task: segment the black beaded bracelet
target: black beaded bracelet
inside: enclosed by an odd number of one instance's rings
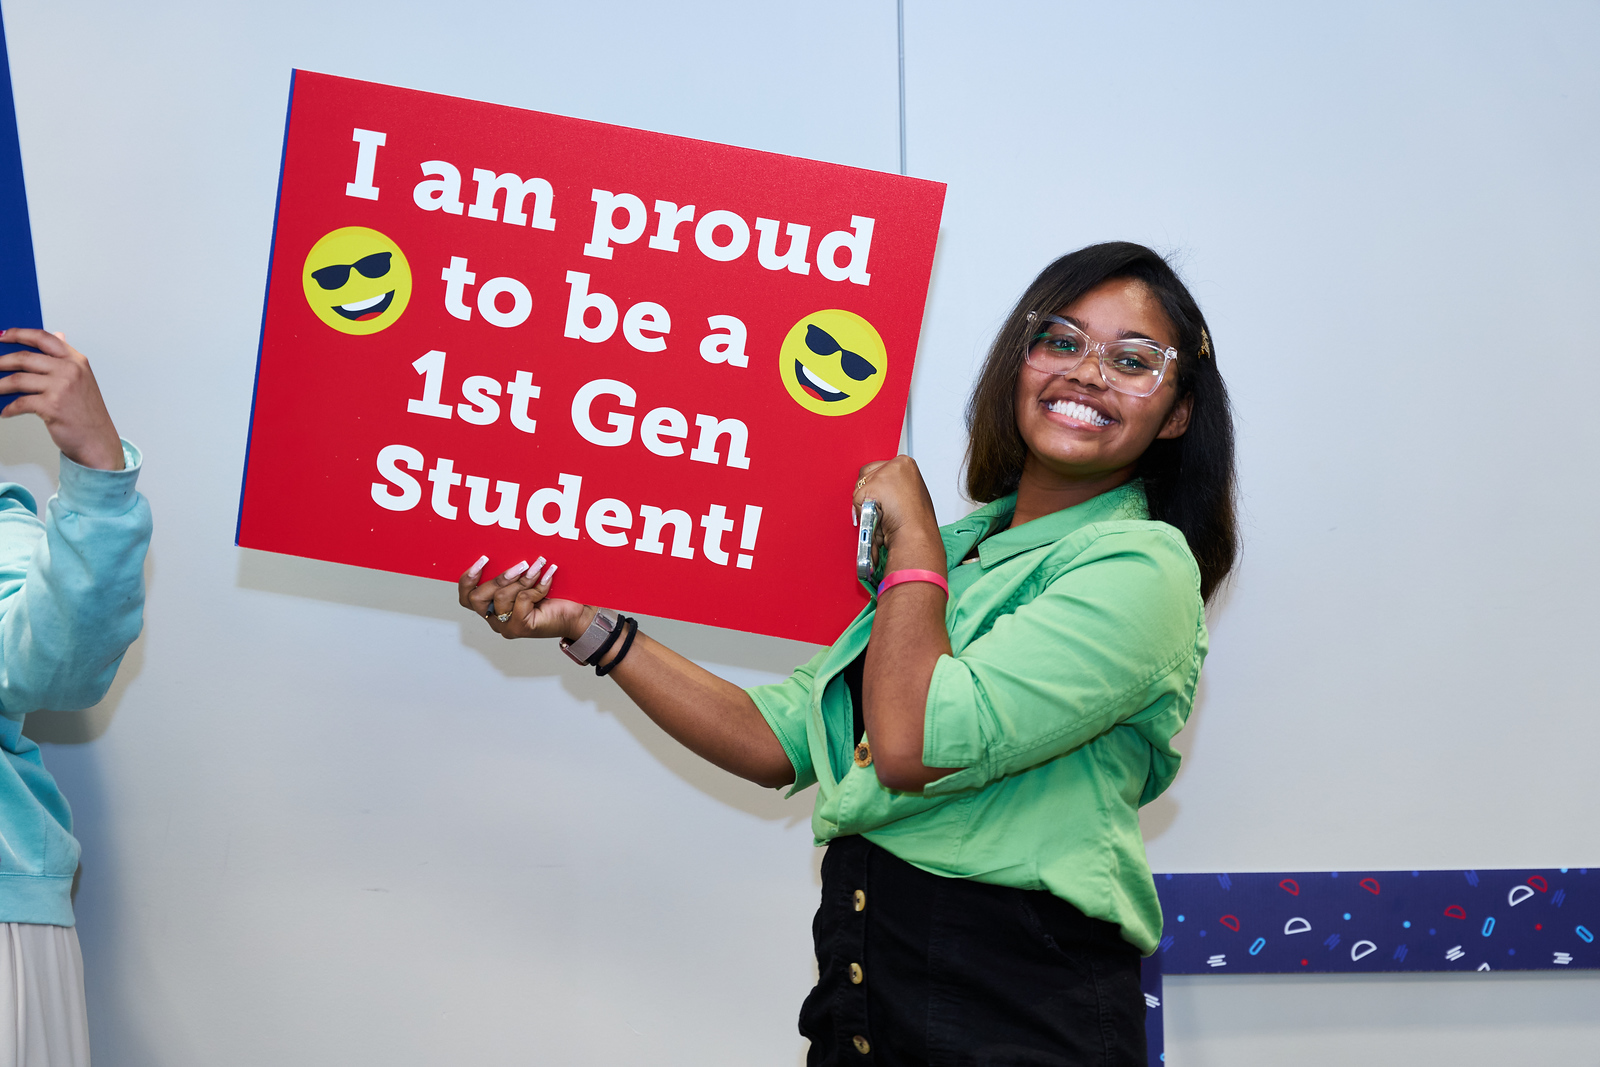
[[[616,628],[610,632],[604,641],[585,663],[585,665],[591,665],[598,664],[609,651],[623,635],[625,616],[619,616]]]
[[[624,616],[621,621],[623,625],[619,626],[618,633],[625,626],[627,631],[617,654],[610,662],[602,665],[600,661],[601,655],[597,653],[595,671],[597,677],[604,677],[617,667],[628,653],[638,629],[637,619]]]

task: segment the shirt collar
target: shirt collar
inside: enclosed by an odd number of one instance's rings
[[[1047,515],[1007,530],[1015,510],[1015,493],[984,505],[950,527],[945,536],[949,566],[955,566],[970,553],[973,544],[981,539],[978,552],[980,565],[986,569],[1022,553],[1057,541],[1081,528],[1097,522],[1120,519],[1148,519],[1148,510],[1142,480],[1136,479],[1077,505]]]

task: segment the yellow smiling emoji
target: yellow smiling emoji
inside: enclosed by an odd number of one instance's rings
[[[830,309],[808,314],[790,329],[780,349],[779,373],[790,396],[805,409],[819,414],[833,416],[850,414],[862,409],[880,392],[887,373],[887,355],[881,336],[867,320],[849,311]]]
[[[312,247],[303,267],[303,286],[310,308],[322,322],[341,332],[354,335],[374,334],[395,323],[406,308],[412,291],[412,277],[408,262],[398,246],[383,233],[364,227],[353,226],[336,229],[323,237]]]

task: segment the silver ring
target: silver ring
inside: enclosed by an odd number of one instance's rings
[[[496,615],[495,617],[497,621],[503,624],[507,622],[512,616],[512,611],[508,611],[505,613]]]

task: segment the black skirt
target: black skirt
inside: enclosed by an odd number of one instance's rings
[[[833,840],[822,863],[822,900],[813,927],[820,980],[800,1010],[800,1032],[811,1041],[807,1067],[1147,1067],[1139,951],[1121,938],[1117,925],[1091,918],[1055,895],[928,874],[857,835]]]

